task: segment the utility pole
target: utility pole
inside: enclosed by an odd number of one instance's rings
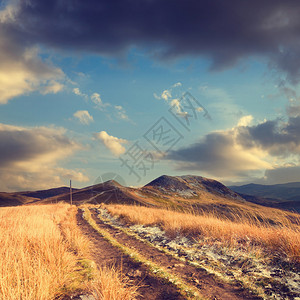
[[[72,188],[71,179],[70,182],[70,203],[72,206]]]

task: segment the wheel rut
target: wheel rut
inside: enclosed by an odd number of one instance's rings
[[[194,286],[200,291],[201,295],[208,299],[233,300],[237,299],[254,300],[262,299],[261,298],[251,294],[249,291],[240,286],[223,282],[203,269],[195,267],[172,256],[167,254],[152,246],[137,239],[110,225],[105,223],[97,217],[97,211],[94,209],[90,209],[92,217],[99,227],[107,231],[120,243],[142,254],[146,259],[150,260],[159,265],[170,270],[170,272],[181,278],[190,285]],[[152,300],[156,298],[148,298]]]
[[[92,251],[92,257],[98,267],[109,266],[114,266],[122,271],[122,273],[128,277],[134,284],[138,284],[140,287],[138,291],[140,295],[136,299],[167,300],[178,300],[187,299],[179,293],[176,287],[162,279],[156,277],[149,272],[146,266],[141,263],[135,261],[127,255],[126,255],[118,248],[113,246],[94,229],[89,224],[82,216],[82,211],[78,208],[77,219],[77,223],[83,234],[87,236],[93,244]]]

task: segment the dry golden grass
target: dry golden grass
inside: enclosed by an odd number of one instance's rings
[[[300,227],[295,218],[291,223],[288,217],[283,213],[281,218],[276,213],[276,225],[270,225],[269,219],[273,216],[268,216],[268,221],[261,220],[258,222],[254,218],[252,222],[249,215],[245,218],[239,217],[238,221],[234,222],[216,215],[196,215],[189,213],[183,213],[169,210],[134,206],[116,205],[107,205],[106,207],[111,214],[121,216],[131,223],[149,225],[159,225],[168,233],[172,235],[181,234],[187,236],[200,237],[208,237],[221,242],[229,246],[243,245],[249,247],[249,251],[254,247],[260,247],[269,253],[284,255],[294,261],[300,262]]]
[[[7,208],[0,208],[0,215],[0,299],[11,300],[48,300],[79,293],[89,291],[98,295],[96,299],[114,299],[115,294],[124,294],[124,299],[129,299],[130,290],[120,273],[113,269],[97,270],[93,262],[89,258],[89,252],[90,242],[80,231],[76,223],[76,216],[77,208],[66,204],[34,206]]]
[[[0,294],[2,299],[53,299],[57,296],[63,293],[62,287],[69,286],[72,279],[70,275],[76,270],[77,259],[75,255],[69,251],[58,226],[57,225],[70,208],[66,205],[47,206],[39,206],[8,208],[2,208],[0,211],[0,258],[1,262],[0,273]]]
[[[131,300],[135,299],[138,294],[138,286],[131,283],[128,278],[122,272],[122,270],[119,270],[114,267],[102,267],[97,273],[96,279],[94,280],[93,285],[91,290],[93,295],[96,299],[107,300]]]
[[[289,223],[300,223],[300,219],[299,215],[274,208],[266,207],[240,199],[235,199],[223,197],[219,195],[216,195],[206,191],[198,191],[198,196],[194,197],[183,197],[173,192],[167,193],[155,190],[154,194],[144,193],[144,195],[139,197],[140,202],[147,206],[151,205],[153,207],[161,208],[199,215],[212,215],[222,219],[229,220],[236,222],[244,222],[246,218],[253,223],[260,224],[260,222],[273,224],[279,222],[279,223],[287,221]],[[142,191],[137,194],[142,195]]]

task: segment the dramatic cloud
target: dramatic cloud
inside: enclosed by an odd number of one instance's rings
[[[195,170],[203,172],[216,177],[231,178],[246,178],[251,173],[265,170],[265,177],[258,179],[262,182],[269,183],[280,182],[279,178],[300,179],[300,176],[296,174],[300,166],[300,116],[296,117],[291,117],[286,121],[279,120],[265,121],[256,125],[250,126],[252,120],[252,116],[245,116],[240,119],[237,126],[228,130],[213,132],[206,135],[198,142],[187,147],[175,151],[171,151],[165,158],[174,161],[176,169],[185,170]]]
[[[56,93],[62,90],[64,86],[61,81],[65,80],[65,76],[62,70],[48,63],[46,63],[40,59],[37,44],[28,43],[24,40],[19,39],[16,35],[12,34],[8,28],[16,22],[16,16],[18,13],[18,8],[12,4],[8,4],[7,7],[0,11],[0,104],[5,104],[12,98],[34,91],[38,91],[43,94]],[[11,3],[18,3],[17,0]]]
[[[245,151],[235,142],[235,130],[231,130],[227,131],[215,132],[207,135],[197,143],[191,145],[169,153],[166,158],[175,162],[175,168],[179,170],[188,171],[198,171],[215,177],[232,178],[237,178],[248,171],[271,167],[270,164],[263,160],[263,153],[261,153],[255,149],[251,151]]]
[[[289,86],[288,86],[284,81],[280,83],[279,88],[280,92],[287,98],[289,104],[287,108],[287,112],[288,116],[292,117],[296,117],[300,116],[300,95],[299,97],[295,89]]]
[[[162,59],[170,59],[186,55],[210,57],[213,63],[211,68],[217,70],[229,67],[245,57],[254,56],[268,57],[271,66],[287,72],[291,81],[299,80],[300,61],[298,59],[300,52],[300,7],[297,0],[285,0],[247,1],[231,0],[227,1],[219,0],[194,0],[190,1],[168,0],[143,1],[142,6],[139,1],[126,0],[104,1],[91,0],[87,1],[43,1],[33,0],[29,1],[21,0],[9,2],[10,6],[6,8],[0,19],[5,20],[5,34],[9,34],[21,43],[26,44],[42,44],[53,48],[92,52],[106,55],[123,53],[134,46],[141,47],[149,50],[151,54]]]
[[[29,128],[0,124],[0,188],[2,191],[31,189],[40,188],[47,188],[64,184],[63,181],[67,176],[75,180],[86,181],[89,179],[79,171],[69,170],[57,166],[57,162],[69,156],[81,148],[78,144],[66,137],[64,129],[41,127]]]
[[[238,143],[245,149],[258,148],[268,152],[271,156],[286,157],[293,155],[300,155],[300,116],[296,117],[290,117],[287,123],[279,120],[266,121],[255,126],[250,127],[248,126],[240,127],[237,138]]]
[[[50,65],[48,65],[39,59],[36,49],[30,48],[25,50],[15,48],[15,45],[12,45],[11,42],[1,37],[1,28],[0,31],[0,104],[6,104],[11,99],[20,95],[34,91],[38,91],[43,94],[56,93],[63,89],[64,85],[57,81],[64,79],[64,74],[60,69]]]
[[[102,131],[100,132],[95,134],[95,137],[98,139],[102,141],[106,148],[108,148],[112,154],[116,156],[120,156],[122,154],[126,151],[125,147],[122,144],[129,142],[127,140],[118,138],[113,136],[108,135],[108,133],[104,131]]]
[[[88,111],[84,110],[81,110],[76,112],[72,115],[76,118],[84,125],[88,125],[92,122],[94,121],[93,117],[90,115]]]

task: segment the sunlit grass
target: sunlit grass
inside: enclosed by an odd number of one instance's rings
[[[90,258],[90,251],[91,243],[81,232],[77,226],[76,219],[77,208],[66,204],[58,204],[54,205],[27,206],[0,209],[0,299],[11,300],[50,300],[62,298],[67,295],[69,296],[83,293],[90,293],[95,295],[95,299],[134,299],[136,288],[129,287],[121,272],[114,268],[97,269],[95,264]]]
[[[174,236],[179,234],[196,238],[210,238],[221,242],[229,246],[235,246],[242,245],[249,248],[249,252],[254,246],[262,248],[267,252],[273,255],[278,254],[283,255],[293,261],[300,262],[300,227],[295,218],[293,224],[283,213],[281,219],[277,213],[275,220],[275,225],[271,225],[269,221],[271,216],[267,216],[267,221],[261,218],[258,222],[255,216],[251,219],[250,213],[245,217],[239,217],[237,221],[232,221],[214,213],[213,215],[208,214],[198,215],[190,213],[183,213],[170,210],[151,208],[136,206],[114,205],[107,205],[106,207],[111,214],[123,217],[128,221],[135,224],[152,225],[159,225],[170,235]]]

